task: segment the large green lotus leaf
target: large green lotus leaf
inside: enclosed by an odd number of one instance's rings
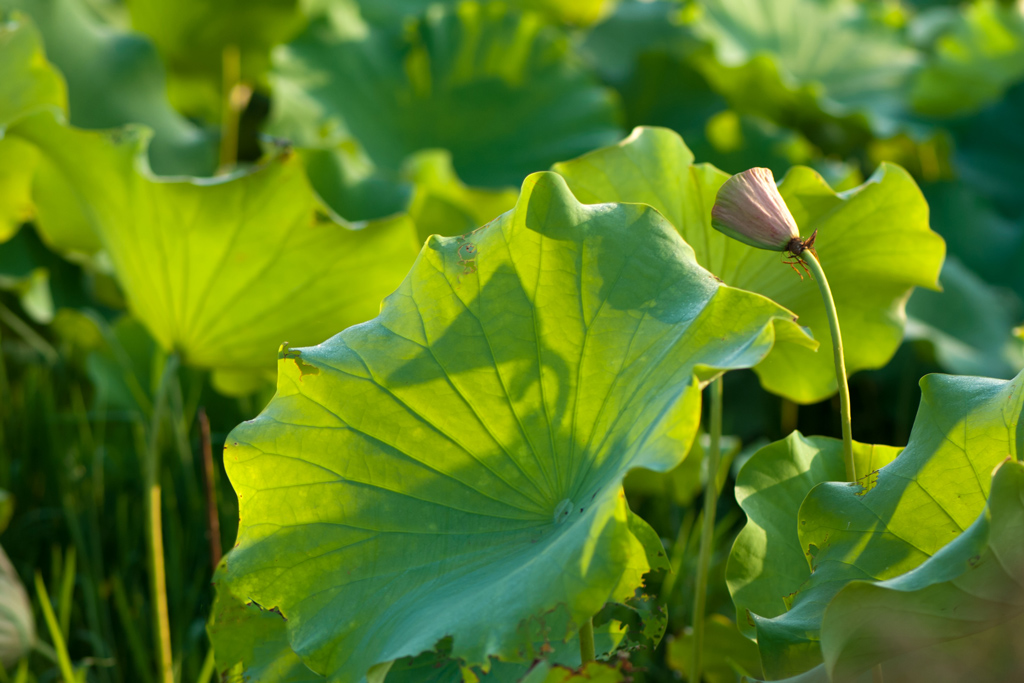
[[[143,36],[119,30],[100,21],[78,0],[0,0],[0,8],[17,8],[30,15],[44,38],[48,57],[60,70],[67,80],[71,124],[92,129],[111,128],[131,123],[143,123],[155,132],[149,151],[152,168],[159,174],[209,175],[214,171],[217,161],[216,139],[192,123],[172,108],[167,98],[163,67],[153,45]]]
[[[1024,527],[1024,466],[1019,461],[1003,464],[992,477],[990,496],[986,509],[970,527],[914,570],[882,582],[856,581],[845,587],[829,605],[822,620],[821,643],[826,666],[834,678],[842,679],[865,670],[878,662],[932,643],[953,640],[991,628],[1024,611],[1024,546],[1021,542],[1021,532]]]
[[[692,251],[657,212],[639,205],[582,206],[557,174],[541,173],[527,178],[515,209],[474,233],[457,238],[431,237],[402,286],[384,302],[380,316],[312,348],[286,350],[279,363],[278,393],[260,416],[237,427],[227,439],[225,465],[240,501],[241,530],[219,589],[285,615],[291,646],[311,668],[336,681],[360,681],[373,665],[432,649],[441,637],[453,637],[452,656],[482,666],[490,655],[515,660],[532,658],[533,634],[547,612],[561,607],[577,625],[604,606],[631,597],[649,563],[644,539],[655,536],[629,516],[620,481],[633,466],[668,471],[682,460],[698,424],[700,383],[722,369],[755,365],[772,345],[776,321],[790,321],[789,312],[761,296],[726,287],[697,265]]]
[[[991,0],[984,0],[962,7],[956,21],[935,42],[927,67],[919,74],[911,96],[914,107],[922,113],[934,116],[950,116],[968,113],[1000,99],[1008,87],[1024,77],[1024,16],[1018,6],[1003,6]]]
[[[247,372],[272,367],[274,352],[282,342],[313,344],[340,329],[375,316],[381,299],[396,287],[416,254],[414,228],[406,216],[374,223],[357,230],[332,219],[311,190],[298,157],[284,153],[251,172],[212,180],[157,180],[148,173],[144,162],[145,132],[134,128],[110,133],[80,131],[62,125],[42,114],[18,125],[12,132],[37,144],[62,172],[89,216],[112,262],[131,309],[165,349],[179,352],[185,362],[195,366]]]
[[[1020,322],[1024,309],[1019,298],[1013,294],[990,285],[954,258],[945,261],[940,279],[943,292],[917,290],[908,303],[907,339],[923,340],[933,347],[936,360],[943,369],[952,373],[1002,378],[1011,378],[1024,368],[1024,355],[1019,341],[1012,332]]]
[[[218,670],[224,683],[241,683],[245,681],[258,681],[262,683],[314,683],[326,679],[308,668],[290,646],[285,621],[278,612],[266,610],[251,602],[244,605],[234,600],[224,591],[217,591],[208,628],[215,652]],[[450,642],[446,647],[376,667],[368,676],[369,683],[461,683],[465,680],[478,680],[482,683],[514,683],[531,680],[533,662],[491,662],[489,671],[461,667],[457,661],[450,658]],[[547,643],[543,662],[576,668],[580,666],[580,649],[578,637],[564,642]],[[612,620],[595,627],[595,651],[600,655],[614,651],[623,637],[622,624]],[[560,613],[559,617],[563,622],[568,616]],[[219,573],[214,580],[215,586],[220,577]]]
[[[471,185],[495,186],[518,185],[526,174],[547,168],[554,161],[576,155],[618,139],[617,111],[611,91],[600,86],[576,61],[565,34],[533,13],[517,14],[498,4],[461,3],[457,8],[435,7],[403,32],[363,25],[360,31],[327,15],[313,22],[300,37],[275,53],[274,89],[277,94],[271,131],[306,147],[333,146],[340,139],[355,137],[375,165],[384,171],[397,172],[408,155],[423,148],[450,149],[457,174]]]
[[[41,38],[29,19],[17,12],[5,17],[0,11],[0,242],[4,242],[16,232],[22,223],[30,219],[34,212],[31,194],[32,176],[38,159],[34,149],[22,141],[4,138],[6,127],[23,116],[42,109],[67,110],[66,86],[61,76],[45,58]]]
[[[729,176],[710,165],[693,163],[693,155],[679,136],[663,128],[639,128],[621,143],[554,166],[581,201],[592,203],[614,201],[643,202],[659,210],[694,248],[698,262],[730,285],[763,294],[797,313],[799,324],[810,328],[821,345],[817,352],[800,345],[779,344],[756,370],[764,388],[802,404],[823,400],[837,391],[827,317],[816,285],[781,263],[779,253],[755,249],[712,229],[709,215],[718,189]],[[928,228],[928,208],[915,182],[902,168],[884,163],[864,185],[838,194],[812,169],[794,166],[778,187],[805,237],[818,230],[816,248],[830,284],[844,333],[843,337],[847,371],[881,367],[892,357],[902,340],[906,300],[914,286],[935,288],[944,253],[943,240]]]
[[[221,592],[216,596],[209,628],[218,663],[218,670],[224,683],[241,683],[249,680],[264,683],[316,683],[326,679],[308,668],[290,647],[285,621],[275,612],[263,610],[253,603],[244,606],[233,603]],[[378,667],[368,677],[369,683],[460,683],[466,679],[465,671],[457,662],[446,657],[447,653],[429,652],[417,657],[403,659],[393,664]],[[529,681],[530,663],[507,663],[494,661],[489,672],[469,670],[481,683],[516,683],[522,680]],[[579,666],[579,643],[576,638],[564,643],[554,643],[556,651],[542,662],[561,662],[575,654],[575,666]],[[610,651],[616,642],[609,623],[605,628],[595,628],[596,651],[602,653]]]
[[[714,58],[701,60],[702,71],[737,109],[761,114],[779,122],[805,123],[824,117],[864,119],[874,132],[886,138],[901,127],[906,116],[906,92],[922,59],[919,53],[904,43],[898,31],[871,16],[869,8],[852,0],[706,0],[692,23],[694,32],[714,46]]]
[[[763,447],[744,464],[737,477],[735,491],[736,499],[747,516],[747,522],[734,543],[727,565],[726,580],[737,611],[737,626],[746,635],[753,638],[755,631],[750,613],[769,618],[785,614],[790,599],[810,577],[810,568],[796,533],[795,520],[806,494],[820,482],[844,480],[845,472],[841,440],[816,436],[807,437],[794,431],[787,438]],[[895,459],[901,448],[853,443],[858,472],[873,472]]]
[[[324,681],[323,677],[310,670],[292,650],[288,642],[284,621],[278,613],[261,609],[259,605],[233,600],[226,592],[218,591],[215,598],[208,627],[215,654],[220,681],[224,683],[241,683],[245,681],[257,681],[261,683],[315,683]]]
[[[784,599],[787,612],[774,617],[763,617],[750,610],[749,616],[754,621],[765,674],[774,679],[810,670],[823,660],[819,644],[822,618],[831,600],[852,581],[885,581],[909,572],[935,556],[933,567],[945,566],[944,572],[963,571],[963,567],[945,562],[951,555],[942,549],[959,538],[984,510],[994,467],[1017,452],[1019,423],[1024,395],[1024,374],[1011,381],[935,375],[922,379],[922,403],[907,447],[891,464],[863,474],[860,485],[827,481],[812,488],[784,532],[790,546],[807,555],[803,571],[811,571],[807,581],[793,593],[777,594],[792,585],[777,583],[772,576],[778,569],[775,559],[747,588],[752,593],[760,593],[753,582],[772,581],[775,604]],[[953,624],[943,635],[958,638]],[[749,566],[757,561],[737,556]],[[785,565],[795,570],[795,558]]]
[[[305,21],[298,0],[200,0],[129,0],[127,4],[133,27],[151,38],[168,69],[169,76],[168,89],[171,100],[179,109],[190,115],[201,115],[215,121],[220,111],[223,71],[223,54],[226,47],[233,46],[239,50],[242,81],[256,84],[264,77],[269,65],[270,50],[273,46],[287,41],[300,31]]]

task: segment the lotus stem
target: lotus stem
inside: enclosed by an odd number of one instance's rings
[[[720,459],[720,448],[722,429],[722,416],[723,394],[722,379],[720,375],[711,383],[710,390],[711,398],[709,431],[710,443],[706,457],[707,469],[707,480],[704,493],[704,506],[701,539],[698,559],[693,616],[693,656],[690,680],[697,683],[701,680],[702,657],[704,640],[704,621],[707,597],[707,588],[713,545],[715,522],[718,498],[718,470]]]
[[[832,294],[824,272],[814,252],[810,249],[805,249],[800,255],[801,260],[808,265],[819,287],[828,317],[834,355],[835,371],[839,393],[843,443],[843,450],[847,482],[857,482],[857,475],[853,453],[852,428],[849,393],[840,326]]]
[[[244,96],[241,86],[241,55],[238,45],[231,44],[224,46],[222,54],[222,88],[223,92],[221,108],[221,135],[219,149],[219,172],[226,172],[237,162],[240,119],[241,112],[248,98]]]
[[[198,420],[200,429],[204,470],[204,478],[207,513],[207,532],[209,539],[210,555],[212,571],[216,571],[222,556],[221,538],[218,509],[216,493],[215,470],[213,459],[209,421],[204,407],[200,407],[198,414]]]
[[[159,434],[164,415],[167,409],[168,389],[172,378],[178,367],[178,357],[173,354],[167,358],[158,389],[151,421],[144,471],[147,533],[147,545],[150,573],[150,583],[153,612],[156,650],[158,655],[158,680],[164,683],[174,683],[173,666],[166,581],[166,573],[162,530]]]
[[[596,657],[593,626],[592,618],[587,620],[579,629],[579,634],[581,658],[581,666],[586,666],[587,663],[594,661]]]

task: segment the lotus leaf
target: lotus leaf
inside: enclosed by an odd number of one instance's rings
[[[34,148],[23,141],[4,137],[4,130],[18,119],[41,109],[67,110],[66,88],[62,77],[52,65],[46,61],[41,39],[31,20],[21,13],[13,13],[6,18],[0,11],[0,242],[6,241],[16,232],[22,223],[30,219],[34,212],[31,193],[33,171],[38,160]]]
[[[869,9],[853,0],[707,0],[693,24],[694,32],[714,46],[714,58],[703,60],[702,70],[715,87],[741,111],[761,114],[773,120],[802,124],[820,117],[864,120],[877,135],[887,137],[901,129],[907,117],[905,93],[921,63],[921,54],[904,43],[898,31],[873,17]]]
[[[577,625],[607,604],[631,597],[649,563],[645,540],[657,537],[626,508],[621,479],[633,466],[665,471],[677,465],[689,448],[699,420],[700,384],[723,369],[753,366],[771,347],[777,322],[789,322],[790,313],[761,296],[726,287],[697,265],[692,251],[657,212],[639,205],[580,205],[557,174],[541,173],[527,178],[515,209],[465,237],[430,239],[402,286],[384,302],[380,316],[312,348],[281,350],[278,393],[260,416],[237,427],[226,440],[225,465],[240,501],[241,531],[218,589],[285,616],[291,646],[311,668],[336,681],[361,680],[373,666],[431,649],[443,637],[452,636],[452,657],[483,666],[490,656],[529,660],[544,615],[558,607]],[[552,641],[568,639],[564,629],[549,635]]]
[[[273,83],[279,106],[275,111],[272,132],[305,147],[331,146],[348,137],[357,138],[376,167],[395,173],[410,153],[425,148],[449,149],[458,175],[471,185],[496,186],[519,184],[528,173],[545,169],[553,162],[611,142],[620,135],[612,93],[598,85],[579,65],[564,34],[532,13],[517,14],[501,5],[468,3],[452,8],[436,6],[401,32],[370,26],[356,28],[327,16],[314,20],[303,34],[276,53]]]
[[[164,71],[153,45],[141,35],[118,30],[101,22],[78,0],[0,0],[0,8],[17,8],[30,15],[44,38],[48,58],[56,65],[67,80],[71,124],[85,128],[102,129],[133,123],[145,124],[155,132],[149,152],[150,162],[156,173],[167,175],[181,174],[208,175],[214,170],[217,161],[216,140],[173,109],[166,96]]]
[[[730,285],[763,294],[797,313],[799,324],[809,327],[822,347],[817,351],[791,344],[779,344],[756,370],[764,388],[802,404],[820,401],[837,392],[827,319],[817,286],[782,264],[779,254],[749,247],[710,228],[710,213],[717,191],[728,175],[707,164],[693,164],[693,155],[679,136],[663,128],[639,128],[621,143],[554,166],[581,201],[591,203],[615,201],[644,202],[661,211],[695,250],[698,262]],[[886,365],[902,341],[906,299],[914,286],[935,288],[944,253],[943,240],[928,228],[928,208],[915,182],[901,167],[884,163],[864,185],[838,194],[811,168],[793,167],[778,187],[804,236],[819,231],[815,246],[829,280],[843,329],[847,373]]]
[[[1008,87],[1024,77],[1024,17],[1018,7],[1002,6],[992,0],[983,1],[963,6],[954,24],[936,40],[928,66],[919,74],[912,93],[912,101],[917,111],[934,116],[963,115],[1000,99]]]
[[[335,221],[312,192],[298,157],[284,152],[254,171],[205,181],[190,179],[163,181],[153,178],[144,166],[145,132],[136,128],[109,133],[84,132],[64,126],[44,114],[18,125],[15,132],[40,148],[62,172],[84,207],[109,255],[132,312],[166,350],[179,352],[186,363],[196,366],[250,373],[272,368],[274,351],[282,342],[313,343],[346,326],[372,318],[380,300],[397,286],[415,255],[414,228],[408,218],[398,217],[359,228]]]
[[[959,557],[964,548],[988,543],[987,521],[971,526],[985,510],[994,467],[1017,452],[1024,374],[1011,381],[932,375],[922,380],[922,402],[907,448],[889,464],[869,471],[857,484],[833,483],[839,472],[825,472],[819,463],[835,460],[797,436],[762,449],[740,472],[744,484],[743,503],[752,530],[742,532],[730,557],[729,586],[755,626],[765,673],[772,679],[799,674],[822,663],[823,614],[829,614],[835,597],[853,581],[868,581],[882,589],[908,592],[909,596],[893,598],[896,605],[901,599],[909,617],[921,595],[935,593],[938,608],[976,609],[976,630],[991,626],[1020,607],[1013,595],[1004,596],[1002,613],[991,607],[996,602],[950,597],[960,589],[943,584],[965,572]],[[945,618],[943,627],[930,623],[916,643],[903,643],[910,648],[928,639],[957,638],[969,632],[958,620]],[[832,670],[850,644],[841,628],[825,660]],[[771,564],[765,563],[770,542],[787,550],[773,552]],[[893,450],[875,446],[883,462]],[[962,589],[979,594],[971,577]],[[994,574],[984,579],[995,590],[998,583]],[[796,515],[793,507],[806,491]],[[856,618],[847,625],[855,629]]]

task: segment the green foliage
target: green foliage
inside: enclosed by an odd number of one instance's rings
[[[0,9],[13,7],[22,10],[32,18],[46,42],[47,56],[67,79],[70,121],[75,126],[92,129],[110,128],[131,123],[141,123],[152,129],[155,137],[149,151],[151,167],[159,174],[210,175],[216,164],[216,144],[209,134],[195,125],[171,107],[166,95],[164,69],[152,44],[139,34],[120,31],[104,24],[92,15],[80,0],[0,0]],[[52,191],[57,195],[66,190],[59,188]]]
[[[618,0],[508,0],[505,4],[520,10],[532,10],[543,13],[551,18],[568,24],[589,25],[598,21],[614,7]],[[399,23],[409,15],[419,15],[435,4],[457,5],[463,0],[444,0],[440,3],[430,0],[359,0],[360,11],[371,21],[380,23],[389,22]]]
[[[305,32],[281,51],[275,62],[274,88],[287,95],[277,102],[273,131],[301,146],[331,147],[354,135],[374,165],[386,172],[397,173],[408,154],[428,147],[449,149],[458,175],[472,185],[499,186],[520,183],[525,175],[614,140],[619,136],[614,98],[582,69],[562,32],[533,13],[519,14],[497,4],[461,3],[457,8],[432,10],[400,32],[363,23],[359,17],[326,16],[312,22]]]
[[[31,22],[22,13],[13,13],[5,18],[0,12],[0,244],[8,239],[35,213],[31,196],[32,174],[38,161],[35,150],[24,142],[2,136],[4,130],[24,116],[46,109],[67,110],[67,90],[60,75],[45,59],[40,37]]]
[[[242,527],[218,590],[278,611],[287,619],[290,643],[312,669],[343,679],[360,679],[373,665],[430,649],[443,636],[453,636],[452,656],[481,665],[491,656],[528,659],[539,627],[544,634],[544,614],[561,606],[577,625],[604,606],[631,596],[650,562],[631,526],[621,487],[622,476],[633,466],[666,471],[679,463],[697,428],[699,397],[697,380],[721,369],[754,365],[770,348],[776,319],[787,320],[787,311],[761,297],[724,287],[697,265],[689,248],[656,212],[636,205],[579,205],[557,174],[529,177],[514,211],[462,238],[431,238],[402,287],[386,301],[380,317],[318,346],[282,354],[277,396],[260,416],[230,434],[225,462],[240,498]],[[570,634],[558,628],[545,636],[559,642]]]
[[[284,152],[253,172],[207,182],[155,180],[144,168],[145,133],[134,129],[111,135],[73,130],[42,116],[18,126],[16,133],[43,149],[64,175],[90,216],[94,228],[111,259],[130,308],[166,350],[179,352],[186,361],[198,367],[245,371],[271,368],[275,349],[284,341],[300,344],[318,341],[333,331],[373,317],[379,300],[396,286],[414,257],[413,225],[402,216],[355,230],[330,218],[310,189],[297,157]],[[87,168],[78,162],[83,154],[93,161]]]
[[[748,676],[760,675],[760,663],[756,644],[744,637],[738,630],[735,624],[720,614],[707,616],[704,635],[706,648],[712,655],[703,662],[703,679],[711,683],[725,683],[734,681],[737,674]],[[669,643],[667,658],[670,665],[689,680],[693,656],[693,633],[687,633]]]
[[[778,254],[747,246],[712,229],[710,213],[716,191],[729,176],[707,164],[694,164],[692,154],[680,137],[665,129],[638,129],[622,143],[555,166],[579,198],[587,202],[629,201],[649,203],[666,216],[695,251],[698,262],[730,285],[762,294],[792,310],[821,345],[817,352],[801,345],[779,344],[756,369],[765,388],[800,403],[817,402],[835,393],[836,386],[827,320],[817,287],[782,264]],[[850,374],[862,369],[881,367],[891,358],[902,339],[905,301],[914,285],[934,288],[945,250],[941,239],[929,229],[927,207],[914,181],[900,168],[884,164],[865,185],[837,194],[813,170],[796,166],[778,187],[805,237],[818,230],[815,246],[828,275],[844,333],[847,369]]]
[[[361,680],[371,683],[663,683],[691,674],[696,589],[707,597],[702,678],[717,683],[791,675],[791,683],[867,683],[879,661],[886,681],[1003,683],[1024,673],[1024,600],[1019,589],[1022,470],[1019,457],[1021,384],[970,377],[925,379],[923,407],[911,434],[917,378],[936,369],[1009,378],[1024,365],[1024,136],[1024,20],[1019,3],[987,1],[392,0],[0,0],[0,488],[0,616],[0,683]],[[860,484],[835,484],[845,474],[836,435],[831,348],[816,288],[771,254],[754,252],[710,230],[708,212],[726,172],[771,167],[805,237],[812,233],[837,296],[850,364],[854,431],[866,443],[910,443],[906,449],[858,444]],[[722,466],[708,476],[698,390],[723,369],[755,367],[726,377]],[[598,661],[583,666],[577,627],[592,617]],[[702,489],[720,490],[711,539],[703,539]],[[707,591],[695,577],[701,540],[711,540]],[[217,556],[234,542],[241,504],[240,545],[214,570]],[[162,558],[145,543],[154,528],[163,536]],[[19,577],[37,577],[31,604]],[[160,487],[160,509],[142,504]]]
[[[1024,565],[1024,555],[1020,542],[1020,531],[1024,526],[1024,466],[1019,462],[1009,462],[1000,466],[992,478],[989,499],[984,512],[957,539],[941,549],[914,570],[886,581],[855,581],[840,592],[827,608],[822,623],[822,650],[827,668],[833,677],[842,678],[867,669],[874,663],[932,643],[953,640],[1001,625],[1011,617],[1024,613],[1024,597],[1019,578]]]
[[[925,114],[944,117],[971,112],[999,99],[1010,85],[1024,78],[1024,17],[1017,8],[1002,5],[994,0],[982,0],[972,4],[966,4],[950,25],[935,41],[932,57],[927,67],[918,77],[911,96],[915,109]]]
[[[711,0],[701,3],[692,24],[694,32],[713,46],[714,59],[704,58],[700,66],[705,75],[736,109],[791,123],[805,123],[816,118],[847,120],[860,126],[861,120],[881,136],[890,136],[902,126],[907,113],[903,91],[909,87],[922,59],[917,51],[904,44],[896,30],[872,16],[866,5],[849,0],[775,0],[767,3],[756,0]]]
[[[939,362],[944,367],[961,374],[1005,378],[1012,377],[1024,368],[1024,349],[1012,333],[1023,311],[1020,301],[1012,293],[992,287],[955,259],[947,259],[939,281],[943,288],[941,293],[922,290],[915,292],[908,305],[907,338],[925,340],[930,343]]]
[[[304,20],[297,0],[236,0],[212,2],[205,0],[130,0],[128,4],[133,28],[149,36],[168,67],[170,100],[180,111],[216,120],[221,108],[224,51],[230,47],[239,50],[241,80],[250,83],[259,83],[268,69],[270,48],[288,40],[301,30]]]
[[[830,673],[854,674],[889,656],[938,640],[949,640],[992,626],[1019,611],[1018,586],[1008,584],[1001,571],[1013,576],[1013,555],[1006,570],[993,558],[985,562],[986,571],[970,572],[992,553],[1005,555],[1001,540],[1005,524],[1019,523],[1022,474],[1020,464],[1005,465],[1000,492],[989,500],[993,468],[1016,454],[1024,374],[1011,381],[932,375],[922,380],[922,403],[908,446],[894,460],[895,448],[860,447],[866,474],[856,485],[835,482],[841,475],[836,445],[795,436],[761,450],[743,469],[738,489],[750,522],[738,539],[730,559],[729,582],[741,616],[755,627],[764,671],[771,679],[801,674],[824,660]],[[893,639],[892,631],[876,629],[869,638],[861,629],[868,624],[857,603],[885,594],[889,603],[870,617],[871,623],[898,629],[902,637]],[[948,617],[930,621],[924,605],[930,603],[932,610],[963,612],[970,626]],[[1005,517],[990,535],[987,517],[995,509]],[[986,590],[987,601],[974,602],[972,596]],[[888,646],[875,640],[889,636]],[[967,476],[949,477],[954,470]],[[897,614],[908,623],[893,621]]]

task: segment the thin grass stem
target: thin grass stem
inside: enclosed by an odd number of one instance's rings
[[[35,585],[46,624],[53,642],[53,646],[56,653],[58,666],[65,683],[76,683],[77,680],[61,629],[51,603],[41,574],[37,571],[35,575]]]

